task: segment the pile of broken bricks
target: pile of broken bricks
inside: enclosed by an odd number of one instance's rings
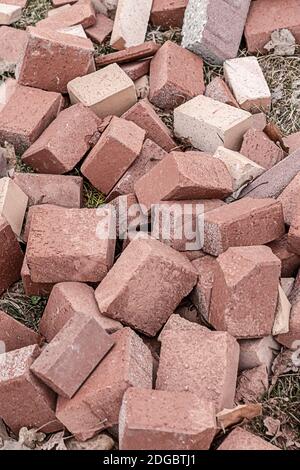
[[[256,53],[265,54],[273,33],[285,29],[300,43],[300,4],[298,0],[217,1],[213,0],[52,0],[53,8],[46,17],[24,31],[10,26],[0,26],[0,73],[16,74],[0,85],[0,295],[21,279],[26,295],[49,297],[36,333],[1,310],[0,314],[0,339],[6,350],[0,354],[0,417],[15,436],[23,426],[51,434],[61,430],[84,442],[105,431],[113,435],[119,449],[180,450],[209,449],[223,435],[219,450],[278,450],[276,446],[238,426],[243,419],[261,415],[259,401],[267,389],[273,360],[282,347],[297,352],[300,346],[300,206],[300,133],[282,137],[266,119],[271,106],[271,94]],[[197,241],[165,236],[163,224],[152,208],[159,207],[171,212],[173,206],[188,207],[195,227]],[[145,39],[149,23],[160,28],[182,28],[182,45],[169,40],[162,45]],[[19,19],[27,0],[0,0],[0,25],[10,25]],[[83,187],[87,183],[106,196],[106,204],[97,208],[84,208]],[[31,172],[20,172],[8,167],[6,147],[10,145]],[[205,83],[204,62],[223,66],[224,74]],[[122,222],[137,218],[141,232],[129,238]],[[115,52],[96,55],[94,47],[109,41]],[[237,57],[243,34],[246,41],[247,57]],[[166,126],[160,115],[175,115],[172,129]],[[196,245],[201,227],[201,245]]]

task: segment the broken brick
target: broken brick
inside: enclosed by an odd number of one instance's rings
[[[191,299],[200,314],[208,321],[209,315],[210,306],[212,289],[213,288],[215,272],[217,268],[217,262],[215,258],[211,256],[207,256],[202,257],[191,262],[196,271],[198,276],[198,281],[191,294]]]
[[[28,197],[24,192],[13,180],[8,177],[0,178],[0,216],[5,218],[10,225],[14,233],[18,236],[20,236],[25,214],[26,212],[28,201]]]
[[[152,24],[155,26],[160,26],[166,28],[181,28],[183,24],[184,13],[188,3],[188,0],[154,0],[153,2],[150,19]]]
[[[135,81],[140,78],[144,76],[149,74],[150,66],[150,59],[144,59],[146,60],[142,60],[121,65],[122,70],[128,75],[131,80]]]
[[[38,343],[39,339],[39,335],[32,330],[13,318],[13,317],[4,312],[0,310],[0,341],[4,343],[5,351],[7,352],[29,346]]]
[[[287,249],[292,252],[298,255],[300,255],[300,214],[298,210],[295,214],[290,227],[288,234],[287,245]]]
[[[296,216],[300,209],[300,205],[298,199],[299,192],[300,188],[300,173],[298,173],[286,187],[280,195],[277,200],[281,202],[283,209],[284,216],[284,220],[287,225],[291,225],[294,217]]]
[[[27,41],[27,32],[22,30],[17,29],[12,27],[2,26],[0,29],[0,41],[1,45],[0,60],[0,74],[4,74],[5,72],[14,73],[16,66],[20,60],[22,53]]]
[[[1,248],[0,261],[0,295],[13,284],[19,280],[24,256],[21,249],[16,237],[7,221],[2,217],[0,217],[0,244]]]
[[[127,48],[124,50],[96,57],[95,62],[97,66],[101,67],[116,63],[116,64],[131,63],[136,60],[148,58],[154,56],[161,46],[153,41],[146,41],[140,45]]]
[[[275,255],[280,259],[281,263],[281,277],[288,277],[292,276],[296,273],[300,266],[300,256],[288,250],[288,238],[286,233],[283,237],[279,238],[268,244],[268,245],[272,250]]]
[[[17,21],[21,18],[22,14],[22,10],[19,6],[10,4],[0,3],[0,25],[9,25]]]
[[[113,27],[113,21],[106,16],[102,14],[97,14],[96,17],[96,24],[86,29],[86,33],[89,38],[94,42],[97,44],[102,44],[112,31]]]
[[[94,8],[91,0],[80,0],[66,10],[61,11],[55,15],[48,17],[37,22],[36,26],[39,30],[44,29],[52,29],[65,28],[70,26],[74,26],[80,24],[85,28],[92,26],[96,23],[96,17]]]
[[[24,291],[26,295],[30,297],[33,296],[39,297],[42,296],[49,296],[54,285],[53,283],[39,283],[33,282],[31,278],[30,273],[26,259],[26,257],[24,257],[24,259],[21,271],[21,275]]]
[[[205,92],[205,96],[225,104],[233,106],[238,108],[239,105],[233,95],[229,88],[222,78],[216,76],[207,86]]]
[[[243,142],[241,148],[239,152],[262,167],[266,169],[270,169],[284,158],[284,154],[283,150],[274,143],[264,132],[254,129],[249,129],[243,137]]]

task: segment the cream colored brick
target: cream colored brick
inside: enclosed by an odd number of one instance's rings
[[[72,105],[79,102],[90,108],[101,118],[111,115],[120,116],[132,106],[136,103],[137,99],[134,83],[122,69],[116,64],[112,64],[97,71],[82,77],[79,77],[69,82],[67,86]]]
[[[289,331],[291,304],[288,299],[281,285],[279,283],[278,291],[279,291],[277,307],[272,333],[273,336],[280,334],[288,333]]]
[[[22,8],[19,7],[19,6],[7,4],[0,3],[0,25],[9,25],[17,21],[21,18],[22,12]]]
[[[228,60],[224,64],[224,73],[225,79],[232,91],[241,108],[252,112],[269,111],[271,104],[271,93],[257,58],[252,56],[250,57],[246,57]]]
[[[145,41],[146,34],[152,6],[152,0],[119,0],[118,4],[110,43],[113,48],[120,50],[141,44]]]
[[[200,95],[177,107],[174,111],[174,130],[177,137],[181,138],[188,139],[194,147],[200,150],[214,153],[220,145],[233,150],[239,150],[244,133],[251,127],[253,127],[253,116],[248,112],[244,110],[230,106],[205,96]]]
[[[28,201],[27,195],[20,189],[18,185],[13,182],[9,177],[5,177],[0,179],[0,216],[4,217],[10,225],[12,229],[17,236],[20,236]]]
[[[235,192],[237,190],[247,182],[251,181],[263,173],[265,169],[257,164],[238,152],[227,149],[224,147],[220,146],[214,154],[214,158],[215,157],[224,162],[228,170],[232,177],[233,181],[233,188]]]

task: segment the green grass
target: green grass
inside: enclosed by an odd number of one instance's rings
[[[39,21],[47,17],[47,12],[53,7],[50,0],[29,0],[27,7],[23,11],[22,17],[19,21],[13,24],[14,27],[21,29],[26,29],[27,26],[33,26]]]

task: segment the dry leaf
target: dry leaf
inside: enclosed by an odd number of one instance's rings
[[[266,417],[263,422],[265,427],[266,427],[267,431],[266,430],[266,435],[274,437],[278,437],[282,435],[281,431],[280,430],[281,423],[279,419],[275,419],[269,416],[270,417]]]
[[[43,442],[47,435],[34,429],[29,429],[25,427],[22,427],[19,432],[19,441],[20,445],[24,445],[29,448],[31,449],[35,449],[37,443]]]
[[[295,38],[291,32],[287,29],[279,29],[274,31],[271,35],[271,40],[263,47],[269,51],[273,50],[276,55],[285,56],[294,55],[296,48],[296,42]]]
[[[245,419],[249,420],[262,415],[262,404],[247,404],[245,405],[240,405],[232,409],[225,409],[217,414],[217,420],[218,426],[224,430],[229,427],[233,425],[237,424],[241,422]]]

